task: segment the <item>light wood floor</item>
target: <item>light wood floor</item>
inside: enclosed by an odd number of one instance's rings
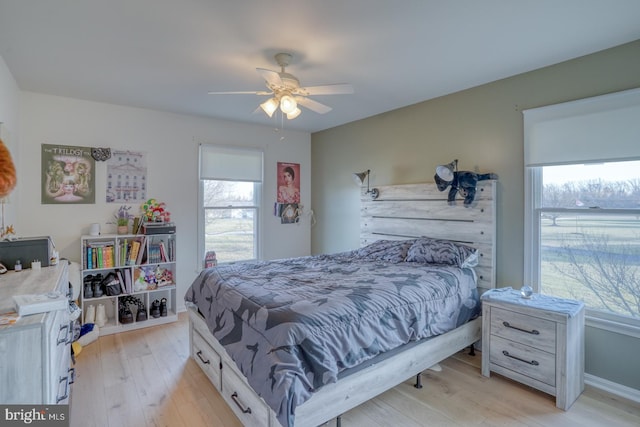
[[[75,383],[72,388],[71,427],[103,426],[108,427],[161,427],[240,426],[239,422],[193,360],[189,358],[187,314],[181,313],[179,322],[102,337],[85,347],[77,357]],[[568,412],[556,409],[553,397],[494,374],[490,379],[480,375],[480,352],[474,357],[461,353],[442,362],[442,372],[427,371],[423,376],[423,390],[414,389],[412,381],[408,381],[343,415],[342,427],[435,426],[636,426],[640,426],[640,404],[624,400],[588,387]]]

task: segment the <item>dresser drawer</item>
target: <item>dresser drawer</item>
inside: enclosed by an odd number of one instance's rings
[[[192,353],[193,357],[196,362],[209,378],[213,385],[219,390],[221,389],[221,375],[220,364],[221,360],[218,354],[204,339],[200,334],[198,330],[194,329],[193,331],[192,344]]]
[[[515,342],[498,337],[492,337],[490,353],[490,362],[549,385],[555,387],[556,360],[555,355]]]
[[[555,354],[556,350],[556,323],[551,321],[532,316],[520,314],[516,312],[495,307],[491,307],[491,334],[527,345],[549,353]]]
[[[265,402],[257,396],[247,383],[243,376],[241,377],[225,363],[223,363],[222,378],[222,395],[244,426],[266,426],[269,419],[269,410]]]
[[[67,352],[61,359],[59,365],[56,370],[55,380],[52,385],[52,394],[50,401],[56,404],[68,404],[71,391],[71,385],[73,382],[73,369],[70,368],[70,345],[66,345]]]
[[[50,330],[47,331],[47,343],[49,354],[48,358],[51,372],[57,372],[58,367],[62,359],[69,360],[70,346],[73,336],[72,322],[70,320],[68,310],[59,310],[54,312],[50,312],[45,316],[50,316],[54,318],[50,323]]]

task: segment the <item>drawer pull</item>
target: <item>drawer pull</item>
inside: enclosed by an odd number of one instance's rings
[[[74,334],[73,327],[74,321],[70,321],[68,330],[67,339],[65,343],[65,345],[71,344],[73,341],[73,332]]]
[[[538,366],[539,364],[539,362],[535,360],[528,361],[528,360],[523,359],[516,356],[511,355],[508,351],[503,350],[502,352],[504,356],[506,356],[520,361],[534,366]]]
[[[64,325],[60,325],[60,328],[56,345],[65,344],[67,344],[68,340],[69,333],[70,329],[71,331],[70,324],[62,324]],[[60,339],[60,332],[65,331],[64,337]]]
[[[207,360],[203,359],[202,355],[202,351],[198,351],[196,354],[201,361],[205,364],[210,364],[210,360]]]
[[[241,404],[238,400],[238,396],[237,392],[234,392],[231,396],[231,397],[236,405],[238,406],[243,413],[246,413],[251,414],[251,412],[252,412],[250,407],[248,407],[245,409],[243,408]]]
[[[528,330],[524,329],[514,326],[512,326],[509,322],[503,321],[503,325],[508,328],[510,328],[523,332],[535,335],[539,335],[541,333],[537,330]]]
[[[58,396],[55,403],[59,403],[69,397],[69,392],[68,394],[69,388],[69,376],[65,376],[67,377],[60,377],[59,384],[59,385],[63,383],[64,381],[65,385],[64,393],[62,396]]]

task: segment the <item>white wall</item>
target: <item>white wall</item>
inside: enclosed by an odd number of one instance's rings
[[[205,143],[259,147],[264,149],[265,180],[263,197],[262,254],[265,259],[306,255],[310,254],[310,225],[307,217],[299,225],[283,224],[271,214],[276,197],[277,161],[301,163],[301,203],[310,207],[310,134],[296,131],[284,131],[285,140],[279,140],[283,133],[275,133],[272,128],[100,103],[27,92],[23,92],[21,97],[20,160],[17,166],[20,185],[19,217],[16,225],[20,236],[51,235],[62,256],[74,261],[80,260],[79,237],[88,233],[89,224],[96,222],[101,223],[103,232],[114,232],[114,226],[106,224],[120,205],[105,203],[106,162],[96,162],[95,178],[96,186],[96,203],[84,205],[42,205],[40,192],[41,168],[41,144],[56,144],[142,151],[147,153],[147,196],[165,202],[178,231],[177,268],[179,302],[195,276],[201,261],[197,259],[197,245],[198,143]]]
[[[5,63],[2,57],[0,57],[0,138],[10,151],[14,165],[17,165],[19,154],[18,146],[19,112],[19,96],[20,92],[15,80]],[[17,186],[7,199],[7,203],[4,210],[4,220],[5,226],[16,223],[17,214],[18,192],[20,181],[18,181]]]

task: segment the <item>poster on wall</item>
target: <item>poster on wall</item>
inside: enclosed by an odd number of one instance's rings
[[[139,203],[146,200],[147,188],[146,182],[147,178],[146,152],[112,150],[111,158],[107,162],[106,199],[106,203]]]
[[[91,148],[74,146],[42,144],[41,163],[41,204],[95,204],[95,183],[94,179],[95,161],[91,155]]]
[[[281,219],[281,223],[296,223],[299,215],[300,191],[300,164],[296,163],[277,162],[278,177],[277,184],[278,185],[277,200],[277,212]]]

